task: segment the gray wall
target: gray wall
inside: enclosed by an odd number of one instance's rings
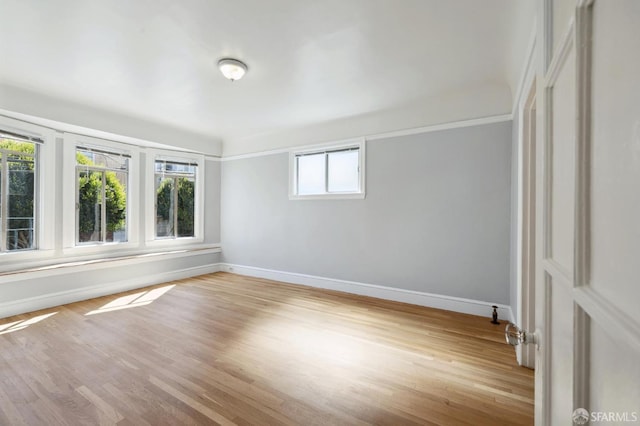
[[[220,243],[221,239],[220,225],[221,173],[221,163],[218,161],[206,161],[205,168],[205,204],[204,208],[205,212],[204,217],[204,242],[208,244],[215,244]]]
[[[505,122],[367,142],[367,192],[365,200],[288,200],[288,157],[286,153],[222,162],[222,204],[221,217],[223,262],[300,273],[505,304],[509,303],[510,268],[511,122]]]

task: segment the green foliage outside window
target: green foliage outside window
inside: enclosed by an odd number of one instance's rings
[[[107,240],[112,240],[114,232],[126,229],[126,218],[127,196],[126,189],[114,171],[84,170],[78,167],[78,221],[80,241],[92,241],[91,235],[100,230],[100,223],[96,224],[96,206],[102,206],[102,186],[103,172],[106,185],[104,192],[106,211]],[[28,228],[34,219],[35,181],[34,167],[35,144],[0,138],[0,149],[14,152],[7,157],[7,173],[3,173],[2,178],[7,178],[10,197],[8,218],[28,218],[26,219],[12,219],[12,227]],[[174,176],[168,177],[160,182],[156,192],[157,212],[158,219],[170,226],[166,236],[189,237],[194,236],[195,226],[195,183],[193,179]],[[28,248],[32,245],[33,229],[29,233],[21,232],[14,248]],[[94,162],[81,153],[76,152],[77,165],[95,166]],[[174,205],[177,201],[177,231],[174,227]]]
[[[81,167],[78,179],[79,229],[80,241],[91,241],[90,235],[96,231],[95,206],[102,204],[102,174],[105,173],[105,194],[108,241],[112,240],[111,236],[115,231],[124,230],[126,225],[126,202],[127,194],[124,186],[113,171],[96,171],[88,170],[84,173]],[[93,166],[94,164],[91,160],[81,153],[76,153],[77,165]]]
[[[169,229],[160,236],[167,236],[190,237],[194,236],[195,190],[195,181],[182,177],[168,177],[161,181],[156,190],[157,214],[159,221],[168,225]],[[174,190],[174,185],[177,185],[177,232],[173,229],[173,211],[175,199]]]
[[[0,139],[0,149],[8,150],[17,152],[22,153],[33,155],[35,154],[35,145],[32,143],[28,143],[16,141],[8,139]]]
[[[2,202],[7,203],[7,217],[3,222],[6,234],[6,246],[1,249],[16,250],[33,248],[34,228],[35,160],[35,143],[22,142],[3,138],[0,142],[0,147],[4,152],[6,168],[1,174],[1,179],[7,179],[7,194],[2,194]]]

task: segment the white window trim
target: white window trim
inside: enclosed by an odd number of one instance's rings
[[[289,151],[289,200],[311,200],[344,199],[364,199],[366,194],[366,142],[365,138],[356,138],[327,144],[308,146],[303,149],[298,149]],[[357,148],[359,149],[358,162],[359,160],[359,186],[360,190],[356,192],[334,193],[330,193],[303,195],[298,195],[296,185],[297,165],[296,156],[300,154],[310,154],[310,153],[344,149],[349,148]]]
[[[205,159],[204,155],[182,152],[155,149],[146,149],[145,210],[145,244],[149,247],[164,247],[187,246],[204,242],[204,197],[205,175]],[[161,160],[181,162],[189,162],[197,165],[195,179],[196,183],[195,200],[194,237],[166,238],[156,239],[155,232],[155,160]]]
[[[140,205],[140,196],[139,192],[140,182],[140,170],[139,149],[131,145],[64,132],[62,173],[63,189],[63,254],[85,255],[135,249],[140,247],[139,231]],[[106,150],[129,155],[130,159],[127,187],[127,242],[122,242],[87,244],[78,245],[76,241],[76,150],[79,146]]]
[[[43,143],[39,144],[37,163],[38,167],[36,205],[36,248],[32,250],[9,252],[0,252],[0,259],[4,262],[12,263],[35,259],[44,259],[54,256],[55,244],[55,222],[56,200],[55,173],[55,144],[56,132],[47,128],[22,121],[0,116],[0,128],[23,135],[42,139]]]

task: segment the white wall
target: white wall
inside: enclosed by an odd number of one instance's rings
[[[478,86],[467,86],[435,95],[427,99],[412,100],[390,109],[371,112],[303,126],[265,133],[250,137],[237,139],[233,138],[225,139],[223,151],[225,157],[285,148],[290,148],[304,144],[316,144],[402,130],[497,116],[510,113],[512,96],[508,86],[504,84],[483,84]]]
[[[160,255],[135,259],[119,260],[42,271],[0,276],[0,318],[101,296],[169,281],[217,271],[213,265],[218,262],[219,254],[210,249],[199,252]]]
[[[512,35],[509,40],[509,55],[506,67],[508,83],[512,91],[512,104],[517,105],[519,101],[519,86],[528,61],[528,56],[530,52],[530,46],[535,36],[536,26],[536,22],[537,0],[519,0],[511,5],[514,9],[513,19],[510,22]]]
[[[221,140],[175,128],[162,123],[149,121],[142,118],[97,108],[93,106],[75,102],[21,88],[0,84],[0,114],[64,131],[129,143],[198,152],[218,156],[222,153],[222,144]]]
[[[511,121],[372,141],[367,143],[367,192],[365,200],[329,200],[293,201],[288,199],[288,157],[285,153],[222,162],[222,230],[223,262],[337,279],[498,303],[509,303],[510,198],[511,150]]]

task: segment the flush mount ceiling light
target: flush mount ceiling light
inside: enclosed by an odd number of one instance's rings
[[[242,78],[247,71],[247,66],[242,62],[238,60],[230,58],[224,58],[218,61],[218,66],[223,75],[228,79],[232,81],[238,80]]]

